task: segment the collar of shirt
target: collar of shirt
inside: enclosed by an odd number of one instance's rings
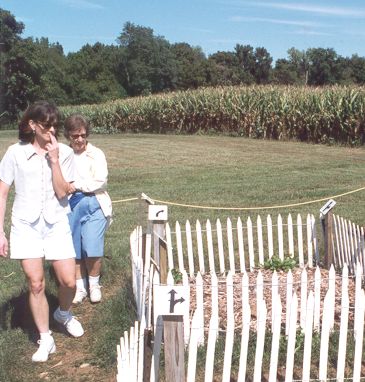
[[[26,158],[29,160],[32,156],[37,154],[35,149],[34,146],[30,143],[29,143],[24,146],[25,155],[26,153]]]
[[[86,147],[86,151],[85,152],[87,156],[93,159],[95,158],[95,153],[94,146],[90,143],[88,142]]]

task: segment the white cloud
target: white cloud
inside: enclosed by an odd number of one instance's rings
[[[251,17],[237,16],[233,16],[230,21],[239,22],[245,21],[250,22],[260,22],[277,24],[290,25],[296,26],[311,27],[318,27],[325,26],[321,24],[308,21],[297,21],[293,20],[275,19],[271,18]]]
[[[320,32],[311,30],[307,30],[303,29],[304,30],[300,30],[293,32],[295,34],[302,35],[306,35],[323,36],[334,36],[335,34],[328,33],[324,32]]]
[[[72,8],[83,9],[104,9],[104,6],[91,2],[87,0],[59,0],[63,3],[68,6]]]
[[[344,7],[326,6],[311,5],[303,3],[292,3],[270,2],[265,2],[260,1],[256,2],[245,2],[240,4],[249,4],[255,6],[274,8],[278,9],[287,10],[291,10],[300,12],[304,12],[316,14],[335,16],[361,18],[365,17],[365,9],[363,8]]]

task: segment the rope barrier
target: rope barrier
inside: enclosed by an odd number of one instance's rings
[[[122,199],[118,200],[112,201],[112,203],[122,203],[132,201],[139,200],[138,196],[133,198]]]
[[[272,209],[292,207],[303,205],[313,204],[316,203],[326,201],[330,199],[334,199],[354,193],[358,192],[365,189],[365,187],[361,187],[361,188],[340,194],[314,200],[304,202],[288,204],[284,205],[264,206],[254,207],[220,207],[206,206],[186,204],[182,203],[178,203],[167,201],[162,200],[154,199],[154,201],[162,204],[173,205],[183,207],[199,209],[223,210],[259,210]]]
[[[304,205],[312,204],[338,198],[352,194],[360,191],[365,190],[365,186],[357,189],[343,193],[335,195],[308,201],[288,204],[268,206],[238,207],[222,207],[197,205],[191,204],[174,202],[170,201],[155,199],[150,198],[155,202],[162,204],[190,208],[199,209],[222,210],[234,210],[238,211],[249,210],[258,210],[275,209],[293,207]],[[135,197],[133,198],[122,199],[113,201],[111,202],[115,204],[117,203],[121,203],[138,200],[141,198]]]
[[[2,278],[7,278],[11,276],[15,275],[15,272],[11,272],[10,274],[2,276]]]

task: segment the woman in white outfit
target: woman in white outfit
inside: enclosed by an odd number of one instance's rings
[[[69,211],[68,196],[71,187],[69,183],[74,181],[74,154],[70,148],[58,142],[56,138],[60,116],[56,106],[44,101],[39,101],[27,108],[19,124],[19,142],[9,147],[0,164],[0,256],[6,257],[8,253],[8,242],[4,229],[4,222],[7,199],[11,185],[15,185],[15,196],[12,212],[12,220],[10,236],[10,259],[19,259],[29,285],[29,304],[35,324],[40,334],[39,347],[32,357],[33,362],[46,362],[50,353],[56,352],[56,346],[49,328],[49,307],[45,293],[44,260],[50,260],[59,283],[58,297],[59,305],[53,316],[73,337],[82,336],[84,332],[82,326],[70,313],[70,308],[75,291],[75,254],[67,215]]]
[[[75,155],[76,168],[75,181],[72,185],[74,194],[69,199],[72,212],[69,214],[69,218],[76,255],[76,292],[73,303],[81,303],[88,294],[92,303],[100,303],[102,296],[100,282],[100,277],[104,252],[104,238],[105,232],[111,221],[112,207],[110,198],[106,190],[108,173],[107,162],[103,151],[93,145],[87,140],[90,130],[88,121],[81,114],[74,114],[65,119],[64,134],[69,141]]]

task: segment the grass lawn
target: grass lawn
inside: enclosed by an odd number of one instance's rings
[[[283,214],[312,213],[318,218],[320,208],[325,201],[288,208],[254,210],[258,206],[285,205],[330,197],[365,186],[364,176],[365,152],[363,148],[332,147],[289,142],[279,142],[212,136],[135,135],[94,135],[89,138],[92,143],[104,150],[108,160],[109,170],[109,192],[113,201],[139,196],[143,192],[152,198],[174,202],[198,205],[222,207],[254,207],[250,211],[223,211],[169,206],[169,222],[220,218],[224,221],[226,217],[246,219],[250,217]],[[129,234],[137,224],[144,224],[146,218],[140,202],[132,201],[124,203],[114,203],[114,222],[107,233],[105,254],[103,284],[105,288],[116,290],[116,295],[96,307],[91,323],[94,337],[98,338],[86,352],[95,365],[116,372],[115,359],[116,347],[119,337],[135,318],[131,305],[129,251]],[[10,362],[15,357],[28,356],[33,348],[26,329],[16,324],[16,310],[13,305],[16,298],[23,295],[26,289],[23,276],[18,263],[0,258],[0,380],[26,380],[38,380],[30,361]],[[336,213],[360,225],[365,226],[365,205],[363,201],[365,190],[336,199]],[[2,131],[0,135],[0,157],[9,145],[17,141],[16,131]],[[49,293],[55,298],[54,283],[49,275]],[[10,203],[6,220],[6,233],[10,231]]]

